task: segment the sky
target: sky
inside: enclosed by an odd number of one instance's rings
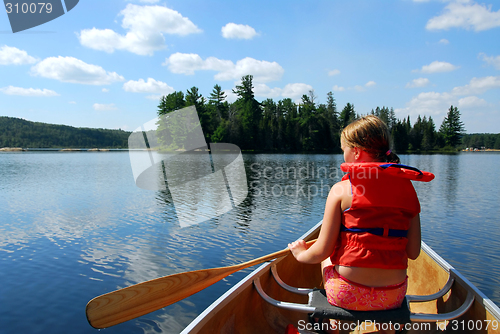
[[[313,90],[317,103],[326,103],[327,93],[332,91],[339,111],[348,103],[353,104],[357,113],[366,114],[377,107],[394,108],[398,119],[410,117],[412,123],[420,116],[432,117],[438,130],[451,105],[458,107],[467,133],[500,133],[500,3],[496,1],[480,2],[472,0],[334,0],[303,1],[295,0],[252,1],[194,0],[82,0],[70,11],[46,24],[13,34],[6,11],[0,14],[0,116],[17,117],[32,121],[83,127],[133,130],[156,117],[160,97],[175,91],[186,91],[195,85],[206,99],[218,83],[226,93],[228,102],[237,99],[232,90],[247,73],[253,75],[254,91],[257,100],[290,98],[298,102],[303,94]]]

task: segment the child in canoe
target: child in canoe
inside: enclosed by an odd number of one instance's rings
[[[342,180],[331,188],[326,203],[321,231],[316,242],[308,248],[302,239],[288,245],[296,259],[303,263],[321,263],[324,285],[330,304],[352,310],[386,310],[400,307],[405,296],[407,288],[407,258],[416,259],[420,253],[421,237],[419,212],[420,206],[416,193],[410,180],[429,181],[435,178],[433,174],[420,171],[412,167],[399,165],[399,157],[390,150],[390,136],[386,124],[377,117],[370,115],[356,120],[345,128],[341,135],[341,147],[344,153],[344,162],[340,168],[347,173]]]

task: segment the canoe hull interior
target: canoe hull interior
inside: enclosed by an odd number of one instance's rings
[[[182,333],[285,333],[286,325],[291,324],[298,328],[308,323],[307,314],[280,309],[265,302],[258,294],[253,284],[254,278],[259,277],[264,291],[272,298],[282,301],[308,304],[307,296],[299,295],[286,291],[276,283],[270,272],[270,263],[262,265],[217,300],[190,324]],[[408,272],[408,295],[428,295],[438,292],[446,283],[449,277],[450,268],[457,276],[450,292],[435,301],[420,303],[411,303],[411,312],[439,314],[450,312],[457,309],[465,300],[468,290],[475,294],[475,300],[471,308],[463,316],[448,323],[411,324],[416,328],[408,333],[443,333],[442,328],[457,333],[500,333],[500,312],[494,304],[427,246],[423,243],[423,250],[417,260],[410,261]],[[320,265],[300,265],[291,254],[275,261],[278,273],[284,282],[291,286],[307,288],[321,287],[322,283]],[[308,240],[316,238],[319,232],[320,223],[300,238]],[[357,329],[349,333],[373,333],[377,328],[366,326],[361,330]]]

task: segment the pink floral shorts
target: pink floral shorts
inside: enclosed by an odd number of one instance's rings
[[[334,266],[329,266],[324,269],[325,279],[325,288],[328,300],[330,304],[343,308],[351,310],[365,311],[370,310],[386,310],[400,307],[406,294],[407,288],[407,278],[399,284],[382,287],[371,287],[350,281],[342,276],[336,271]]]

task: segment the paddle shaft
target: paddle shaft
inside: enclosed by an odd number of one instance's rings
[[[290,254],[290,249],[286,249],[237,265],[225,267],[200,270],[175,274],[140,283],[96,297],[89,301],[86,308],[87,319],[93,328],[106,328],[144,315],[175,303],[196,293],[232,274],[240,270]],[[309,246],[315,241],[309,241]]]

